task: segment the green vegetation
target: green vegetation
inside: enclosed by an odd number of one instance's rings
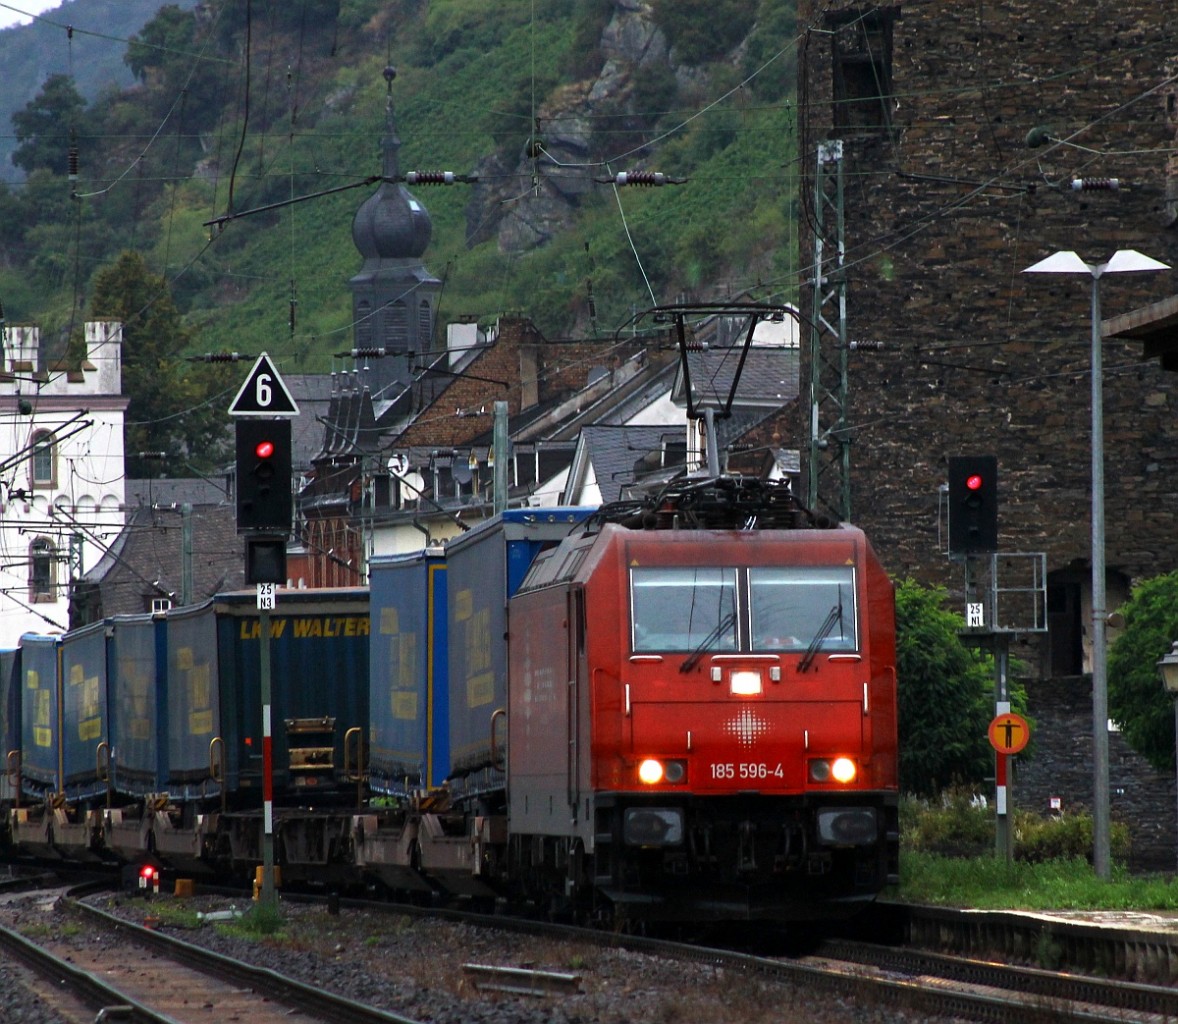
[[[1130,599],[1119,609],[1125,619],[1124,629],[1112,647],[1108,662],[1108,687],[1110,715],[1119,725],[1126,741],[1159,771],[1173,773],[1175,769],[1175,725],[1173,700],[1162,688],[1156,664],[1178,638],[1178,571],[1143,581],[1134,587]]]
[[[793,3],[731,3],[719,19],[714,4],[660,4],[656,20],[693,66],[688,76],[655,61],[633,69],[633,80],[604,101],[586,98],[604,62],[602,31],[617,12],[610,0],[561,0],[540,6],[519,0],[491,5],[465,0],[387,4],[369,0],[306,0],[297,4],[254,4],[252,25],[237,0],[213,0],[203,18],[169,5],[131,39],[124,60],[137,82],[133,90],[105,93],[87,107],[64,75],[49,79],[18,120],[21,162],[31,173],[19,189],[0,185],[0,293],[9,320],[71,326],[95,294],[97,279],[131,251],[165,280],[185,333],[185,352],[267,350],[292,370],[326,371],[333,353],[351,347],[351,299],[345,283],[361,266],[349,233],[353,213],[372,187],[349,190],[208,228],[212,218],[356,183],[379,171],[387,99],[395,106],[402,169],[479,170],[481,185],[413,190],[430,211],[435,229],[424,261],[445,282],[439,319],[523,311],[550,337],[582,332],[607,337],[637,309],[721,287],[781,298],[793,292],[796,180],[792,68]],[[528,141],[569,123],[588,151],[561,172],[583,179],[573,195],[559,202],[543,180],[550,167],[525,158]],[[546,245],[502,251],[497,233],[503,217],[542,222],[552,208],[561,212]],[[688,181],[661,189],[614,189],[591,179],[631,169],[659,169]],[[67,181],[65,156],[71,140],[78,150],[79,180]],[[389,93],[382,72],[389,63],[398,69]]]
[[[953,785],[973,787],[993,773],[993,751],[988,740],[988,726],[994,714],[994,668],[992,658],[978,649],[964,646],[959,637],[960,617],[946,610],[943,590],[924,587],[910,579],[901,582],[896,589],[897,644],[897,675],[899,682],[900,783],[903,792],[931,798]],[[1012,677],[1007,683],[1013,711],[1026,714],[1026,689]]]
[[[129,477],[152,476],[151,453],[160,453],[173,465],[187,465],[199,472],[213,469],[226,455],[221,397],[226,399],[234,384],[225,366],[195,368],[181,359],[189,341],[163,278],[150,272],[141,254],[128,252],[96,276],[92,306],[94,316],[120,320],[124,324],[122,370],[124,393],[130,397],[126,418],[126,469]]]
[[[995,855],[995,818],[993,809],[973,798],[968,790],[954,790],[933,801],[907,799],[901,802],[901,883],[896,896],[915,903],[995,909],[1124,909],[1157,910],[1178,909],[1178,881],[1160,877],[1132,877],[1123,864],[1129,850],[1129,832],[1125,823],[1113,822],[1111,839],[1114,862],[1111,880],[1098,880],[1087,858],[1092,846],[1092,820],[1087,814],[1043,818],[1022,810],[1014,812],[1014,862]]]
[[[1090,864],[1083,858],[1050,861],[1034,864],[1018,860],[1010,864],[998,857],[956,858],[909,850],[901,855],[901,882],[897,895],[900,899],[916,903],[987,909],[1061,910],[1178,910],[1178,883],[1162,876],[1132,877],[1122,864],[1114,865],[1110,881],[1097,878]]]
[[[279,939],[286,938],[283,929],[286,921],[279,905],[259,902],[253,904],[242,917],[233,922],[217,925],[218,930],[230,935],[236,935],[253,938],[264,937]]]

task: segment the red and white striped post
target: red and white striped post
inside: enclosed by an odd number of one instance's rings
[[[263,906],[272,907],[277,903],[274,874],[273,791],[271,696],[270,618],[269,609],[259,594],[260,658],[260,679],[263,731],[263,865],[260,901]]]

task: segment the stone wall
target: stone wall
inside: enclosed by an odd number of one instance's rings
[[[1058,250],[1075,250],[1087,263],[1103,263],[1117,249],[1135,249],[1178,268],[1178,81],[1178,23],[1169,7],[1154,0],[1013,2],[942,0],[874,7],[847,0],[799,0],[799,158],[802,177],[801,311],[810,317],[818,146],[841,139],[848,340],[880,342],[848,353],[851,518],[866,530],[890,573],[946,587],[953,605],[963,607],[964,573],[943,551],[942,487],[949,455],[995,453],[999,459],[1000,547],[1005,552],[1045,552],[1049,577],[1075,587],[1073,631],[1083,646],[1091,548],[1091,278],[1024,274],[1024,269]],[[1103,345],[1106,547],[1112,605],[1132,581],[1178,567],[1178,377],[1142,360],[1141,345],[1107,340]],[[1091,806],[1091,688],[1083,677],[1051,680],[1059,670],[1043,637],[1032,635],[1011,651],[1031,669],[1028,691],[1038,725],[1036,757],[1019,768],[1015,802],[1044,812],[1055,794],[1067,809]],[[1134,866],[1175,867],[1174,781],[1154,772],[1114,734],[1109,745],[1113,817],[1133,822]],[[1106,276],[1101,282],[1102,316],[1111,317],[1178,292],[1178,271]],[[806,465],[811,405],[804,392],[794,424]],[[1119,178],[1120,190],[1072,190],[1072,178]],[[803,383],[811,378],[807,331],[802,331]]]
[[[842,138],[849,338],[881,341],[882,351],[852,351],[848,373],[852,518],[867,529],[890,571],[962,589],[961,573],[939,551],[938,498],[948,455],[995,452],[1000,465],[1000,544],[1004,551],[1046,551],[1049,571],[1087,564],[1090,552],[1090,278],[1021,274],[1023,269],[1059,249],[1073,249],[1093,264],[1129,247],[1178,267],[1178,240],[1166,196],[1172,182],[1178,83],[1164,81],[1178,51],[1178,26],[1168,8],[1153,1],[1019,4],[938,0],[899,8],[892,31],[891,82],[882,128],[835,124],[833,39],[838,13],[864,10],[858,3],[802,1],[798,19],[803,35],[799,93],[805,213],[809,221],[819,140]],[[1178,382],[1153,363],[1141,363],[1141,344],[1105,342],[1104,377],[1108,566],[1131,580],[1178,566]],[[1109,275],[1102,283],[1103,316],[1112,316],[1178,291],[1178,273]],[[1120,191],[1075,192],[1069,186],[1074,174],[1120,178]],[[1028,133],[1043,127],[1076,145],[1027,146]],[[810,405],[805,399],[796,421],[799,441],[806,436]],[[810,312],[810,289],[803,279],[802,312]],[[810,378],[804,338],[803,382]]]
[[[1029,713],[1035,719],[1035,732],[1030,757],[1016,759],[1012,797],[1013,806],[1043,815],[1051,814],[1051,797],[1059,797],[1063,813],[1091,812],[1093,789],[1091,678],[1071,677],[1037,683],[1030,691]],[[1174,871],[1178,852],[1176,829],[1175,776],[1158,773],[1114,732],[1109,737],[1110,814],[1113,821],[1129,825],[1131,842],[1129,865],[1135,871]]]

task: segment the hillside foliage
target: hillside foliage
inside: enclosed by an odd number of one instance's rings
[[[792,2],[726,3],[725,33],[714,32],[715,4],[656,2],[650,8],[677,64],[662,60],[610,72],[629,83],[611,97],[586,99],[607,63],[604,31],[621,8],[609,0],[386,2],[382,0],[212,0],[196,9],[167,5],[128,42],[124,59],[136,84],[85,103],[66,76],[49,78],[16,122],[26,183],[0,187],[0,293],[9,319],[67,324],[92,307],[99,277],[132,251],[167,285],[189,351],[268,351],[291,370],[323,371],[352,344],[349,279],[361,266],[350,232],[353,213],[372,188],[348,188],[379,172],[387,106],[391,103],[401,144],[400,167],[480,172],[480,185],[414,190],[433,218],[433,239],[424,262],[444,283],[440,321],[523,311],[550,337],[576,332],[606,339],[637,310],[659,302],[749,290],[759,298],[786,297],[793,288],[795,195]],[[579,126],[585,160],[559,170],[579,180],[558,228],[543,245],[505,248],[496,228],[504,216],[530,220],[553,203],[527,147],[550,126],[555,112]],[[686,179],[684,184],[658,189],[616,189],[593,180],[631,169],[656,169]],[[475,189],[511,185],[512,195],[491,205],[487,223],[471,224]],[[77,180],[67,178],[70,147],[77,157]],[[315,197],[252,215],[257,207]],[[384,70],[397,69],[390,89]]]

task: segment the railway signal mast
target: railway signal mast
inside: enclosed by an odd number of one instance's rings
[[[1001,563],[1005,567],[1029,568],[1029,573],[1014,586],[999,588],[998,495],[998,462],[994,454],[952,456],[948,457],[948,552],[950,559],[962,561],[965,571],[966,625],[961,638],[991,650],[995,664],[995,721],[1019,717],[1012,714],[1008,691],[1009,645],[1012,634],[1024,632],[1039,632],[1045,629],[1045,560],[1043,554],[1002,554]],[[995,744],[996,826],[996,852],[1010,861],[1013,857],[1012,832],[1009,823],[1009,758],[1022,749]],[[986,565],[984,590],[979,584],[979,570]]]
[[[245,580],[258,586],[259,636],[263,747],[263,855],[261,904],[271,910],[277,905],[274,876],[273,787],[271,693],[270,615],[276,604],[276,587],[286,580],[286,546],[290,536],[293,507],[292,482],[291,419],[299,414],[297,405],[266,352],[261,353],[227,412],[236,418],[236,484],[237,532],[245,537]]]

